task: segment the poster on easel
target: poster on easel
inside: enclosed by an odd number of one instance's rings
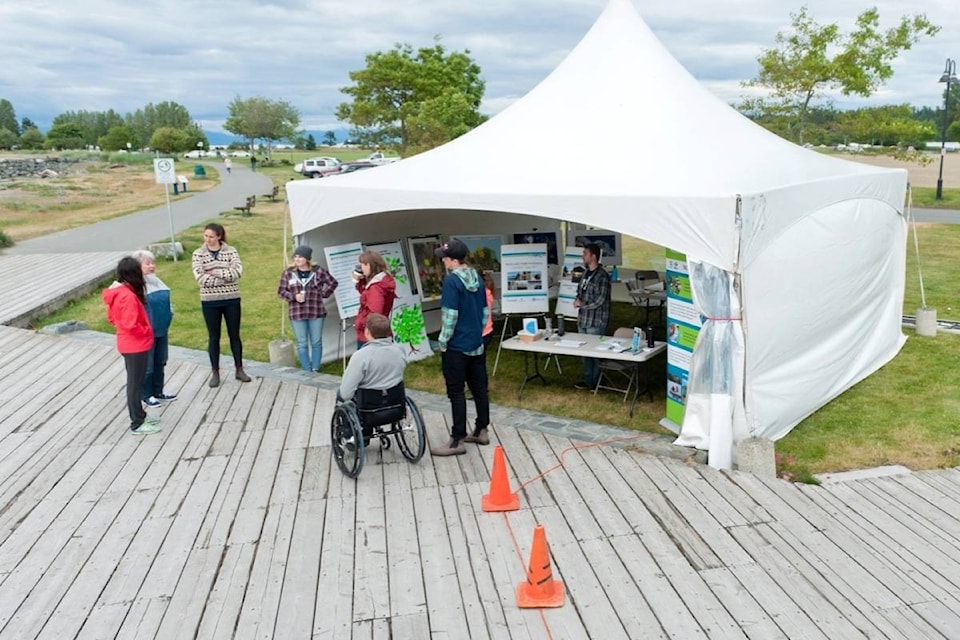
[[[339,312],[340,318],[345,320],[356,316],[359,310],[360,302],[359,294],[353,284],[352,274],[362,251],[362,246],[360,242],[355,242],[341,245],[325,247],[324,252],[327,264],[327,269],[339,284],[334,293]]]
[[[408,238],[409,252],[413,267],[417,291],[421,301],[426,302],[440,299],[442,290],[442,281],[446,274],[442,260],[434,254],[442,245],[439,235],[423,237]]]
[[[415,294],[401,298],[397,298],[394,302],[390,320],[395,342],[403,347],[409,363],[433,356],[426,330],[421,301]]]
[[[555,311],[556,315],[573,318],[578,317],[578,311],[574,306],[574,301],[576,297],[580,279],[585,271],[585,267],[582,256],[583,250],[579,247],[566,247],[564,253],[564,260],[560,275],[559,287]]]
[[[688,380],[694,347],[702,325],[701,318],[694,305],[686,254],[666,249],[667,328],[667,384],[666,417],[660,424],[678,434],[682,425],[687,403]]]
[[[383,258],[387,267],[387,271],[394,279],[396,283],[396,294],[397,298],[405,298],[414,295],[411,287],[409,271],[407,267],[406,259],[401,245],[399,241],[386,243],[366,245],[366,249],[378,252]]]
[[[547,259],[547,244],[525,244],[503,245],[501,249],[501,310],[503,314],[526,313],[549,313],[549,301]]]

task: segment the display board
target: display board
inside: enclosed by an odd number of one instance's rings
[[[359,311],[360,296],[353,284],[352,274],[362,251],[361,243],[355,242],[341,245],[324,247],[324,252],[327,264],[327,269],[339,284],[334,292],[334,296],[338,307],[340,318],[345,319],[355,317]]]
[[[514,244],[545,244],[547,247],[547,260],[548,264],[556,265],[560,264],[558,252],[559,241],[557,231],[544,232],[534,230],[530,231],[513,233],[513,240]]]
[[[397,298],[405,298],[414,295],[412,290],[409,271],[404,253],[400,241],[395,242],[366,245],[366,249],[378,252],[384,259],[386,263],[388,272],[396,280],[396,294]]]
[[[391,315],[391,325],[395,342],[403,346],[409,362],[425,359],[433,355],[426,331],[422,307],[419,297],[415,295],[395,299]]]
[[[442,282],[445,275],[445,270],[441,258],[436,257],[435,251],[443,245],[438,235],[413,238],[408,238],[408,242],[410,259],[414,268],[414,273],[417,291],[421,301],[431,301],[440,299],[442,290]]]
[[[687,262],[684,254],[667,249],[666,254],[667,331],[667,396],[666,419],[670,424],[664,425],[678,432],[683,420],[686,407],[688,380],[693,351],[702,324],[701,319],[694,306]]]
[[[597,229],[573,232],[574,240],[573,244],[578,247],[583,247],[587,244],[591,243],[595,243],[599,245],[601,250],[601,263],[606,266],[622,265],[622,239],[620,233],[612,231]]]
[[[564,254],[564,260],[560,275],[559,287],[555,311],[556,315],[567,317],[578,317],[578,311],[573,305],[577,292],[579,280],[585,270],[582,256],[583,250],[579,247],[566,247]]]
[[[503,242],[503,235],[456,235],[455,237],[463,242],[469,250],[466,261],[469,265],[481,273],[486,271],[498,273],[501,269],[501,249]]]
[[[547,264],[547,246],[542,244],[523,244],[503,245],[501,249],[502,270],[501,277],[501,311],[505,314],[538,312],[545,313],[549,311],[548,277]]]

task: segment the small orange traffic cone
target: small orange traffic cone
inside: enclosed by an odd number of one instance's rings
[[[497,445],[494,450],[494,454],[489,493],[482,497],[482,510],[486,512],[497,512],[519,510],[518,494],[511,492],[506,466],[504,451],[501,445]]]
[[[520,583],[517,588],[517,600],[519,608],[535,608],[558,607],[564,605],[564,588],[562,582],[553,580],[550,558],[544,528],[541,524],[535,527],[526,582]]]

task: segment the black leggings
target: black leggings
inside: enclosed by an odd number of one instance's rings
[[[226,323],[230,346],[236,368],[242,366],[242,343],[240,338],[241,304],[240,298],[224,302],[202,303],[202,311],[208,332],[208,352],[212,369],[219,369],[220,363],[220,345],[222,321]]]
[[[130,429],[137,429],[147,417],[141,403],[142,395],[142,388],[147,367],[149,350],[143,352],[122,354],[124,360],[126,372],[126,396],[128,411],[130,419]]]

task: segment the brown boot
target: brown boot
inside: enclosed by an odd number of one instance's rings
[[[237,366],[236,371],[235,378],[242,382],[250,382],[251,378],[245,373],[242,366]]]
[[[487,428],[483,428],[475,433],[465,437],[462,442],[467,443],[475,443],[481,445],[489,445],[490,440]]]
[[[212,374],[209,381],[209,387],[214,388],[220,386],[220,380],[219,369],[213,369]]]
[[[443,457],[466,454],[466,450],[461,443],[456,442],[455,440],[451,440],[447,444],[437,447],[431,448],[430,451],[432,456]]]

